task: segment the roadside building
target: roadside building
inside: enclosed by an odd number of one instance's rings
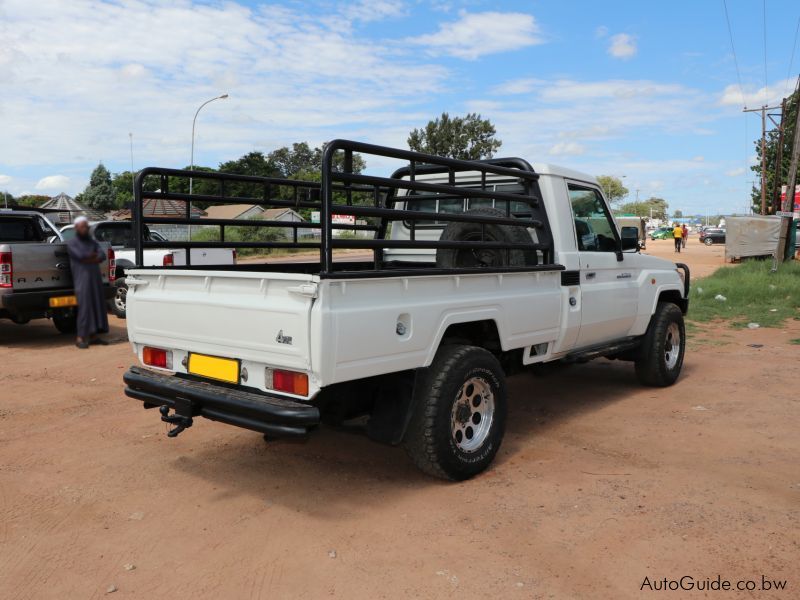
[[[159,198],[146,198],[143,202],[143,214],[147,217],[186,217],[186,203],[182,201],[171,200]],[[189,237],[189,226],[185,225],[149,224],[150,229],[156,230],[170,241],[187,241]],[[122,221],[132,219],[132,208],[128,207],[112,212],[109,217],[112,220]],[[192,218],[203,218],[207,212],[193,205],[191,209]]]
[[[48,218],[56,225],[60,227],[72,223],[76,217],[83,216],[92,221],[102,220],[105,216],[103,212],[92,209],[78,202],[72,197],[63,192],[43,203],[39,208],[46,209],[49,211],[59,211],[48,214]]]

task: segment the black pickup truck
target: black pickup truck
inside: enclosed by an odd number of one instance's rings
[[[33,319],[50,318],[61,333],[74,333],[76,325],[76,313],[77,301],[73,288],[66,245],[57,230],[44,215],[36,211],[0,210],[0,318],[10,319],[17,324],[24,324]],[[102,266],[102,274],[107,297],[113,297],[114,255],[109,243],[103,245],[109,259]]]

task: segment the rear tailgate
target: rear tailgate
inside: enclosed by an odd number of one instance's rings
[[[66,245],[61,243],[53,244],[42,242],[2,244],[2,248],[8,248],[12,255],[13,267],[13,289],[17,292],[35,291],[54,288],[71,288],[72,284],[69,260]]]
[[[280,367],[300,371],[311,371],[309,331],[310,313],[316,286],[315,276],[302,274],[180,270],[166,269],[128,269],[127,323],[129,337],[140,357],[144,345],[174,350],[176,358],[173,369],[185,373],[186,367],[180,363],[188,352],[240,360],[250,374],[248,385],[262,388],[264,366]]]

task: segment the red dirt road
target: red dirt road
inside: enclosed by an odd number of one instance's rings
[[[788,580],[787,592],[739,593],[738,597],[795,598],[800,594],[800,487],[797,367],[800,348],[788,342],[800,336],[798,321],[781,330],[705,329],[691,339],[683,377],[670,389],[639,388],[629,364],[601,360],[544,377],[523,374],[510,379],[511,407],[507,437],[493,468],[472,481],[450,485],[421,475],[398,448],[377,445],[358,435],[323,429],[304,443],[264,442],[259,435],[203,420],[175,440],[167,439],[157,413],[122,395],[121,374],[133,361],[126,342],[79,352],[46,321],[20,327],[3,320],[0,333],[0,599],[81,598],[120,598],[447,598],[638,598],[643,579],[703,578]],[[112,338],[124,339],[124,322],[114,320]]]

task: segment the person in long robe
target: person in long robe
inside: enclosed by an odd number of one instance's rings
[[[74,289],[77,297],[77,337],[76,344],[79,349],[86,349],[91,344],[107,345],[107,342],[97,335],[108,331],[107,309],[103,291],[103,283],[100,266],[106,260],[106,256],[98,242],[92,237],[88,220],[84,217],[77,217],[74,222],[76,235],[67,243]]]

